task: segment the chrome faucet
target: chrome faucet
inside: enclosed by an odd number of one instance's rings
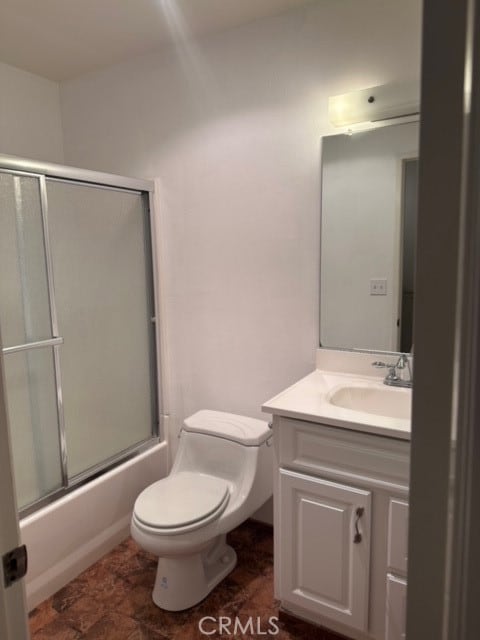
[[[400,354],[400,355],[396,363],[386,363],[379,361],[372,362],[372,366],[379,368],[387,368],[388,372],[384,379],[384,384],[391,386],[410,388],[412,387],[413,379],[411,367],[407,354]]]

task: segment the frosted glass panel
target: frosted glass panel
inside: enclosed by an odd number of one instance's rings
[[[4,347],[50,338],[51,334],[49,303],[40,198],[39,179],[0,173],[0,323]]]
[[[150,316],[146,267],[145,214],[141,195],[69,183],[48,181],[49,225],[54,271],[55,293],[60,335],[65,339],[61,352],[62,379],[69,475],[75,475],[150,437],[152,430]]]
[[[11,433],[14,468],[18,504],[20,509],[62,485],[55,382],[52,347],[39,349],[7,354],[4,359],[9,419]]]

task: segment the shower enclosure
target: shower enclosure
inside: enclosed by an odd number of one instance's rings
[[[0,155],[0,321],[17,498],[22,515],[32,511],[159,441],[155,331],[155,312],[150,214],[153,183],[55,165],[34,163]]]

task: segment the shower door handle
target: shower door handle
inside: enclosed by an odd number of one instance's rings
[[[55,337],[53,338],[44,340],[21,344],[3,348],[2,351],[4,355],[15,353],[28,350],[36,349],[48,347],[53,347],[64,343],[63,337]]]

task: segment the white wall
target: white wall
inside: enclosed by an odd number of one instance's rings
[[[261,403],[312,369],[319,336],[319,264],[320,136],[333,130],[327,122],[327,96],[418,75],[420,51],[420,0],[347,0],[324,0],[301,9],[241,27],[192,44],[178,43],[178,50],[171,49],[80,77],[61,86],[66,162],[80,166],[142,177],[160,177],[162,184],[161,232],[164,263],[163,275],[172,382],[172,432],[178,431],[183,417],[203,407],[259,416]]]
[[[53,81],[0,62],[0,154],[6,154],[52,162],[63,162],[63,140],[60,107],[59,85]]]
[[[328,347],[341,347],[399,351],[397,321],[400,316],[401,238],[402,166],[404,158],[418,156],[418,123],[414,122],[346,135],[338,135],[325,138],[323,142],[321,282],[321,345]],[[386,295],[370,295],[370,279],[386,279]],[[411,269],[413,273],[413,254]]]

